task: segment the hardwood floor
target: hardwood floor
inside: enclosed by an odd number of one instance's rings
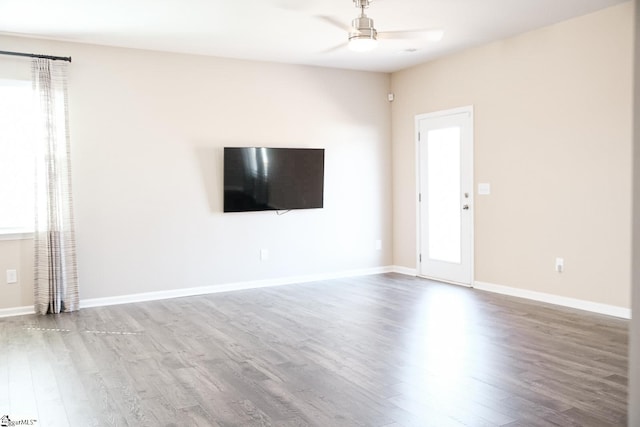
[[[626,426],[627,398],[627,321],[394,274],[389,274],[82,310],[73,314],[41,317],[27,316],[0,319],[0,416],[9,415],[13,419],[36,419],[36,426],[443,426]]]

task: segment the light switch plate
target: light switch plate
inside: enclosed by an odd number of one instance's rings
[[[479,183],[478,186],[478,194],[481,195],[490,195],[491,192],[490,183]]]
[[[6,273],[6,278],[7,284],[12,284],[17,283],[17,270],[7,270]]]

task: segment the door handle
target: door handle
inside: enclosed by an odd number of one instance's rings
[[[462,209],[465,210],[469,210],[469,205],[465,205],[467,204],[463,205]]]

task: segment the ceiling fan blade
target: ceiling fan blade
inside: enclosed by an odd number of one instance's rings
[[[349,32],[353,30],[352,29],[350,25],[346,24],[338,19],[334,17],[322,15],[316,15],[315,17],[322,20],[331,25],[338,28],[343,31]]]
[[[444,31],[440,29],[427,29],[423,30],[395,31],[382,31],[377,33],[378,39],[395,39],[399,40],[412,39],[424,39],[428,41],[440,41],[444,35]]]
[[[340,44],[324,50],[319,53],[323,53],[321,54],[331,53],[340,50],[341,50],[346,47],[347,47],[348,43],[349,42],[345,42]]]

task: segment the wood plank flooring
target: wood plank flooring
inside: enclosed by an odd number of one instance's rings
[[[36,419],[36,426],[414,426],[426,427],[495,426],[627,426],[627,321],[394,274],[387,274],[322,282],[81,310],[77,313],[47,317],[27,316],[0,319],[0,416],[9,415],[11,419]]]

